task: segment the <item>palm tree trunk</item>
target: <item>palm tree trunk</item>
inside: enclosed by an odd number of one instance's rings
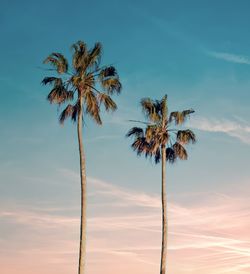
[[[162,159],[161,158],[162,166],[162,239],[161,258],[161,263],[160,274],[164,274],[166,273],[167,253],[167,209],[167,204],[166,185],[166,149],[164,144],[161,149]]]
[[[77,131],[78,133],[79,152],[80,158],[80,168],[81,190],[81,213],[80,234],[80,240],[79,257],[78,274],[84,274],[85,270],[86,250],[86,208],[87,204],[86,197],[86,174],[85,161],[85,157],[82,138],[82,117],[83,113],[82,108],[82,98],[80,98],[80,109],[78,115]]]

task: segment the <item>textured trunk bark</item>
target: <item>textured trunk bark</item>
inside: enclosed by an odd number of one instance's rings
[[[165,146],[162,146],[161,150],[162,150],[162,175],[162,239],[161,258],[161,263],[160,274],[164,274],[166,273],[167,259],[167,228],[168,230],[167,223],[167,205],[166,186],[166,150]]]
[[[82,138],[82,117],[83,113],[82,108],[82,100],[80,97],[80,110],[78,114],[77,128],[78,138],[79,148],[80,164],[80,168],[81,190],[81,213],[80,234],[80,240],[79,257],[78,274],[84,274],[85,270],[86,250],[86,208],[87,204],[86,199],[86,174],[85,161],[85,157]]]

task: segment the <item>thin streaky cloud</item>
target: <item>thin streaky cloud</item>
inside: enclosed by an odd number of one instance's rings
[[[224,133],[241,141],[241,142],[249,145],[250,143],[250,125],[246,123],[244,123],[240,121],[236,121],[224,119],[220,119],[212,118],[209,119],[204,117],[194,119],[188,123],[190,127],[204,131],[211,132],[217,132]]]
[[[210,56],[214,57],[214,58],[223,60],[229,62],[240,64],[245,64],[250,65],[250,57],[242,55],[240,55],[224,52],[210,51],[205,52]]]

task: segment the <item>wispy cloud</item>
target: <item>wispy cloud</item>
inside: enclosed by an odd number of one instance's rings
[[[189,126],[203,131],[214,132],[219,132],[224,133],[232,137],[234,137],[238,139],[242,142],[246,144],[250,144],[250,125],[245,122],[241,121],[235,121],[231,120],[210,118],[210,119],[203,117],[199,118],[198,118],[191,120],[193,121],[189,121]]]
[[[250,57],[242,55],[240,55],[229,53],[223,52],[211,51],[207,51],[206,53],[211,56],[215,58],[223,60],[229,62],[241,64],[245,64],[250,65]]]
[[[150,274],[158,272],[161,237],[161,224],[160,195],[154,195],[131,190],[94,178],[88,178],[89,185],[88,240],[88,273],[119,273],[124,274],[129,272],[143,274]],[[169,272],[181,274],[187,273],[198,274],[202,270],[203,274],[219,273],[249,274],[250,246],[249,232],[250,226],[248,199],[242,197],[234,197],[214,193],[206,194],[192,194],[192,203],[176,202],[179,198],[170,197],[169,208]],[[3,260],[0,259],[1,269],[10,274],[24,273],[31,274],[36,269],[41,269],[49,274],[66,273],[73,272],[77,264],[77,255],[79,231],[79,211],[73,208],[73,215],[68,215],[68,211],[59,211],[57,207],[40,209],[36,207],[30,209],[19,207],[11,210],[2,206],[0,211],[1,243],[0,250]],[[62,170],[62,174],[75,181],[78,176],[72,170]]]

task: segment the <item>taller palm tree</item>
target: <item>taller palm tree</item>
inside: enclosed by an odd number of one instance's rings
[[[160,274],[166,274],[167,242],[167,231],[168,227],[167,222],[167,203],[166,180],[166,163],[168,162],[172,164],[178,159],[187,160],[188,155],[184,145],[190,143],[195,143],[196,139],[195,134],[189,129],[178,129],[170,127],[173,123],[177,126],[181,126],[189,115],[195,111],[191,109],[180,112],[178,111],[172,112],[168,116],[167,97],[166,95],[160,100],[152,100],[149,98],[145,98],[141,100],[141,106],[147,120],[146,122],[136,121],[147,125],[145,129],[138,127],[134,127],[130,129],[126,136],[129,137],[134,137],[134,141],[131,145],[133,149],[140,156],[144,154],[147,159],[147,157],[154,158],[156,164],[161,161],[162,166],[161,178],[162,198],[161,196],[162,204],[162,235],[161,258]]]
[[[83,274],[85,269],[86,247],[86,175],[85,158],[82,133],[83,120],[87,114],[100,126],[102,122],[100,115],[100,109],[103,104],[107,112],[116,110],[117,106],[110,96],[111,95],[120,93],[122,87],[116,69],[112,66],[100,66],[102,51],[102,44],[96,43],[93,48],[88,49],[86,44],[82,41],[77,41],[72,47],[73,52],[72,59],[72,65],[70,66],[66,58],[60,53],[51,53],[44,61],[45,64],[49,63],[52,67],[53,71],[57,72],[56,76],[45,77],[41,82],[45,85],[52,85],[52,88],[47,98],[50,103],[54,103],[60,105],[71,101],[62,112],[59,118],[60,123],[63,124],[66,118],[71,118],[73,122],[77,122],[77,130],[79,147],[80,165],[81,195],[81,211],[80,234],[79,263],[78,268],[78,274]]]

